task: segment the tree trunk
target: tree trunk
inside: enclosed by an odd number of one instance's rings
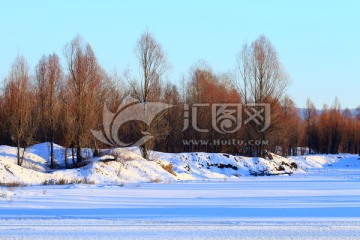
[[[69,168],[68,157],[68,148],[66,145],[65,150],[64,159],[66,168]]]
[[[75,163],[75,158],[74,147],[71,148],[72,152],[72,161],[75,166],[76,161]]]
[[[55,168],[54,155],[54,145],[53,140],[51,140],[50,145],[50,154],[51,164],[51,168],[53,169]]]
[[[77,163],[81,163],[83,159],[82,155],[81,148],[79,145],[77,145],[76,150],[76,161]]]
[[[20,167],[22,164],[20,153],[20,145],[18,142],[17,147],[17,163]]]

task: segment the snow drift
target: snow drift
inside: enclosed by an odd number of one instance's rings
[[[88,165],[79,168],[69,169],[64,169],[64,159],[65,149],[59,145],[55,145],[55,160],[59,170],[53,170],[49,168],[50,163],[49,158],[49,143],[42,143],[33,146],[27,149],[24,162],[22,166],[16,165],[16,148],[8,146],[0,146],[0,183],[4,185],[11,183],[28,184],[50,184],[83,183],[93,183],[97,184],[104,183],[145,182],[167,182],[185,180],[219,179],[236,178],[247,176],[280,175],[284,174],[289,175],[295,172],[303,172],[303,170],[297,167],[293,160],[274,155],[272,160],[261,158],[253,158],[237,156],[221,153],[200,153],[202,152],[172,154],[172,153],[151,152],[151,161],[147,160],[141,157],[137,148],[119,148],[103,151],[103,156],[99,157],[90,157],[86,160]],[[84,155],[91,156],[91,151],[88,149],[84,149]]]

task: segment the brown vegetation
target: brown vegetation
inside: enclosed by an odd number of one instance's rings
[[[17,57],[5,81],[0,99],[0,143],[17,146],[18,152],[18,164],[22,165],[26,149],[31,143],[47,141],[51,143],[50,165],[55,168],[53,144],[58,143],[73,153],[73,162],[69,163],[67,154],[65,154],[66,167],[81,166],[84,159],[81,149],[85,147],[93,148],[95,154],[100,149],[108,146],[95,139],[90,130],[101,129],[104,102],[111,111],[115,113],[125,95],[130,94],[142,104],[150,102],[161,102],[173,105],[170,109],[159,114],[150,125],[140,122],[127,122],[115,133],[120,140],[130,144],[138,139],[145,133],[151,134],[152,138],[141,146],[143,157],[149,158],[148,151],[152,149],[167,152],[205,151],[210,152],[223,152],[253,156],[265,156],[267,151],[279,153],[283,155],[297,155],[300,146],[303,153],[306,147],[313,153],[336,153],[341,152],[360,153],[360,107],[355,114],[348,109],[342,111],[338,100],[330,107],[326,106],[319,112],[311,101],[307,101],[304,116],[300,114],[293,101],[286,94],[288,78],[272,44],[265,36],[261,36],[249,45],[244,45],[238,57],[238,73],[216,73],[207,63],[199,62],[193,66],[178,86],[164,80],[168,65],[165,53],[160,45],[151,34],[145,32],[137,42],[135,51],[139,61],[139,76],[132,76],[128,70],[123,78],[105,72],[100,65],[92,48],[79,37],[75,38],[63,48],[66,66],[61,66],[60,58],[55,54],[45,56],[40,60],[32,74],[24,57]],[[246,114],[259,108],[251,104],[265,104],[270,106],[271,125],[265,131],[261,131],[262,126],[253,122],[246,123]],[[214,119],[213,110],[221,109],[220,104],[229,104],[233,107],[240,103],[241,127],[237,128],[234,118],[234,108],[227,112],[228,119]],[[206,140],[200,144],[185,144],[183,140]],[[251,145],[247,143],[252,140],[264,141],[268,144]],[[241,140],[244,144],[226,144],[229,139]],[[162,167],[173,174],[172,165]]]

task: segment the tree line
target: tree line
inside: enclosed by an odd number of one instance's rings
[[[169,152],[184,152],[193,151],[222,152],[252,156],[265,156],[269,150],[286,156],[304,153],[307,148],[310,153],[336,153],[341,152],[360,153],[360,106],[354,114],[348,109],[342,110],[337,99],[330,108],[326,104],[320,113],[309,99],[305,111],[299,112],[294,103],[286,94],[289,78],[277,55],[276,51],[272,44],[265,36],[261,36],[249,44],[244,44],[236,58],[238,68],[228,73],[215,73],[206,62],[196,62],[176,85],[164,80],[169,67],[168,61],[162,47],[149,32],[144,32],[136,44],[135,53],[138,60],[139,75],[127,71],[122,75],[107,72],[101,67],[91,46],[78,36],[65,45],[63,55],[66,65],[62,66],[58,54],[43,55],[32,72],[24,56],[18,56],[13,63],[8,75],[4,81],[0,101],[0,143],[17,147],[18,165],[23,163],[25,150],[31,145],[38,142],[50,142],[50,151],[51,167],[56,168],[54,157],[54,143],[64,146],[66,151],[65,162],[67,167],[81,164],[86,157],[80,149],[90,147],[95,155],[108,146],[94,137],[90,130],[103,130],[104,106],[115,114],[124,98],[130,95],[143,105],[152,102],[160,102],[172,105],[169,109],[161,112],[149,124],[139,121],[127,121],[116,130],[117,138],[130,145],[145,134],[152,136],[140,146],[143,157],[150,159],[149,150]],[[264,131],[264,118],[269,118],[271,122]],[[255,141],[261,144],[248,144]],[[196,140],[208,140],[200,142]]]

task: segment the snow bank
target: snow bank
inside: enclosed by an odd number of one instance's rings
[[[360,156],[353,154],[323,154],[319,155],[310,155],[291,157],[289,158],[293,161],[296,162],[299,167],[305,170],[309,169],[324,168],[359,168],[360,166]]]
[[[80,168],[52,170],[49,167],[49,143],[40,143],[27,149],[23,166],[16,165],[16,148],[7,146],[0,146],[0,183],[4,185],[15,182],[21,184],[55,184],[78,183],[92,183],[96,184],[109,183],[148,182],[168,182],[186,180],[221,179],[235,179],[246,176],[290,175],[294,173],[303,173],[310,168],[321,168],[325,166],[336,165],[340,167],[352,165],[360,167],[360,163],[355,155],[326,155],[304,156],[286,158],[273,154],[271,159],[243,157],[220,153],[206,153],[200,152],[171,154],[173,153],[150,152],[151,162],[141,157],[137,148],[130,148],[126,149],[120,148],[104,150],[102,156],[87,159],[88,164]],[[55,144],[55,160],[58,166],[64,167],[64,160],[65,148]],[[91,150],[83,149],[84,153],[90,155]]]

